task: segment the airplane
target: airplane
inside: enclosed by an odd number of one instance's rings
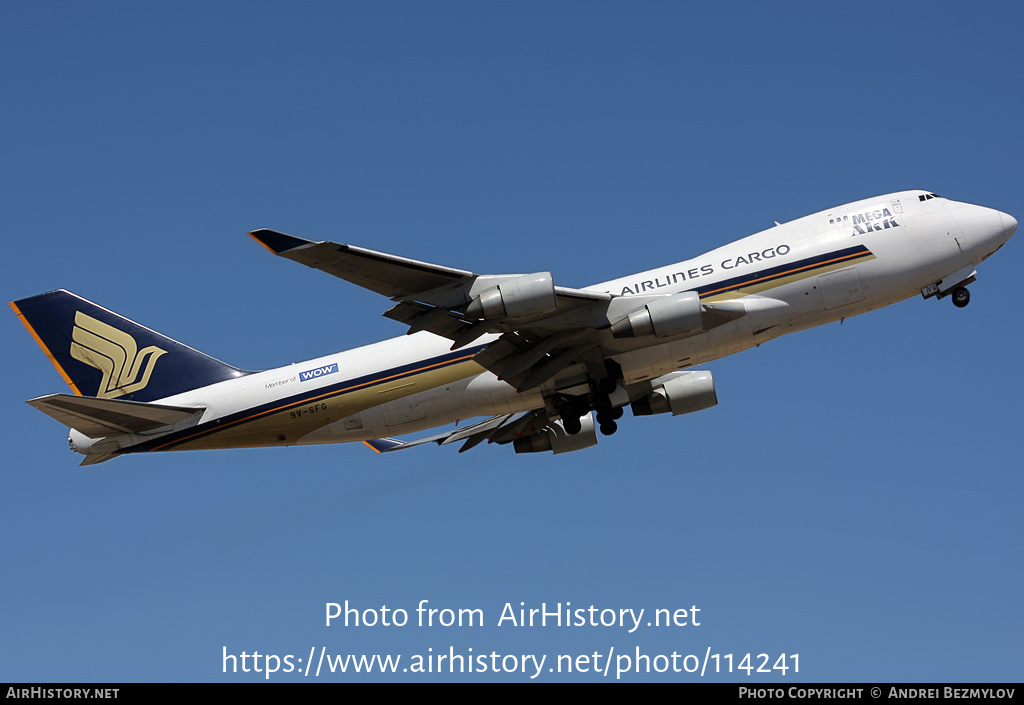
[[[910,190],[857,201],[774,226],[691,259],[580,289],[556,285],[550,272],[509,275],[482,275],[344,244],[310,241],[264,228],[249,234],[271,252],[390,297],[393,304],[383,315],[409,328],[405,336],[275,369],[252,372],[233,367],[62,289],[12,302],[11,307],[75,394],[45,395],[26,402],[70,428],[69,445],[89,465],[134,452],[299,445],[362,441],[380,454],[428,443],[461,444],[460,453],[484,442],[512,445],[515,453],[576,451],[597,444],[598,434],[613,435],[627,405],[634,416],[693,413],[718,403],[712,373],[694,368],[784,335],[853,316],[919,295],[967,306],[977,266],[1007,242],[1018,226],[1014,217],[993,209],[950,200],[927,191]],[[394,438],[451,424],[454,428],[412,441]],[[460,428],[460,421],[487,417]]]

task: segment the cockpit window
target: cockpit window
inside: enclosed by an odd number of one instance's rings
[[[937,194],[933,193],[929,193],[920,195],[919,196],[919,200],[923,202],[924,201],[929,200],[935,198],[943,198]]]

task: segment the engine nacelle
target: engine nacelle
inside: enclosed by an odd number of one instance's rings
[[[635,416],[650,415],[670,412],[674,415],[689,413],[709,408],[716,405],[718,401],[711,372],[705,371],[680,372],[654,389],[652,393],[632,403],[631,408]]]
[[[612,325],[611,330],[614,338],[626,338],[652,335],[656,337],[673,337],[702,330],[704,326],[702,315],[703,311],[697,292],[690,291],[675,294],[654,300]]]
[[[467,315],[476,318],[510,318],[514,319],[525,318],[552,312],[558,308],[551,272],[540,272],[510,278],[499,283],[495,288],[487,290],[474,299],[467,308]]]
[[[571,435],[566,432],[560,420],[556,420],[540,431],[529,436],[514,440],[513,445],[516,453],[551,451],[556,454],[578,450],[592,446],[598,442],[593,415],[588,413],[580,418],[582,429],[578,433]]]

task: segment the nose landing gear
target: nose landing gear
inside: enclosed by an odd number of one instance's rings
[[[970,300],[970,293],[966,287],[976,281],[976,271],[973,264],[968,265],[921,290],[922,296],[926,299],[933,297],[940,299],[952,297],[954,305],[959,308],[966,307]]]
[[[970,291],[965,287],[956,287],[951,294],[953,303],[956,307],[961,308],[966,307],[970,301]]]

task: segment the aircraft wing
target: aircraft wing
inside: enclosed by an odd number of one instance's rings
[[[323,271],[383,295],[393,298],[408,296],[473,279],[476,275],[470,272],[417,261],[350,245],[327,242],[314,242],[262,228],[249,234],[275,254]]]
[[[314,242],[262,228],[249,234],[275,254],[321,270],[391,298],[396,303],[383,315],[409,326],[409,333],[425,331],[453,340],[452,350],[465,346],[487,334],[500,336],[480,351],[473,360],[522,391],[539,386],[573,363],[584,363],[588,378],[595,381],[614,379],[614,371],[608,369],[606,361],[612,354],[651,344],[649,336],[672,337],[694,334],[742,315],[742,307],[731,312],[718,305],[701,305],[697,291],[660,295],[615,296],[609,293],[555,286],[550,271],[525,274],[485,275],[331,242]]]
[[[522,275],[484,275],[333,242],[314,242],[262,228],[249,234],[275,254],[321,270],[391,298],[396,304],[383,315],[409,326],[409,333],[425,330],[453,341],[452,349],[460,348],[489,333],[501,335],[478,356],[478,363],[522,389],[538,385],[595,347],[599,332],[611,326],[615,298],[611,294],[555,286],[549,271]],[[598,354],[589,354],[596,360],[603,360]]]
[[[439,445],[446,445],[465,441],[458,452],[462,453],[485,441],[501,444],[506,444],[521,436],[531,434],[551,422],[543,408],[514,415],[510,414],[494,416],[462,428],[457,428],[441,434],[408,441],[390,438],[383,438],[365,442],[370,448],[379,453],[395,451],[433,442]]]

